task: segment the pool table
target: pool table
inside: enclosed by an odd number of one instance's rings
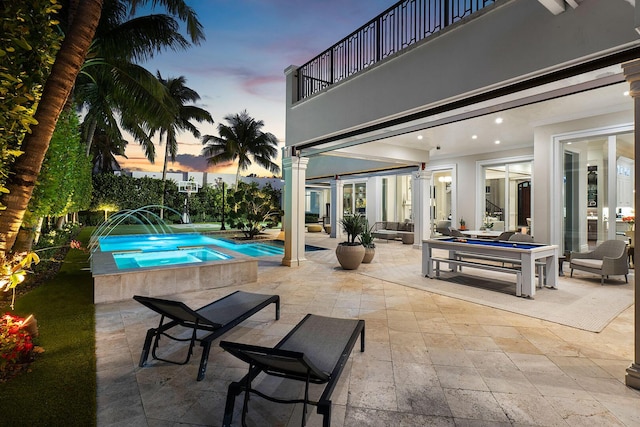
[[[422,275],[430,278],[434,277],[432,254],[433,249],[447,250],[449,252],[448,259],[456,259],[456,252],[462,252],[469,254],[477,254],[486,259],[494,258],[498,261],[513,260],[521,265],[522,281],[522,296],[533,298],[536,292],[535,279],[535,271],[536,263],[545,263],[546,279],[546,287],[557,288],[558,276],[558,246],[533,243],[502,241],[492,241],[480,239],[452,237],[443,237],[424,240],[422,248]]]

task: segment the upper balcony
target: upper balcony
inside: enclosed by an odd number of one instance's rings
[[[401,0],[367,23],[305,64],[298,68],[298,101],[306,98],[369,67],[422,41],[439,33],[448,27],[461,21],[489,6],[495,4],[497,0]]]

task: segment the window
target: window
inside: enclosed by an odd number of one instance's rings
[[[533,225],[531,203],[532,194],[531,187],[531,179],[532,161],[527,160],[523,162],[516,162],[483,166],[483,182],[481,188],[485,189],[484,196],[480,201],[481,208],[479,224],[494,223],[493,229],[497,231],[512,230],[523,230],[531,234]]]

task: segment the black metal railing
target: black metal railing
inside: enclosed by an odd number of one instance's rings
[[[489,216],[496,217],[500,217],[503,215],[504,209],[501,207],[493,203],[489,200],[485,198],[485,213]]]
[[[402,0],[299,68],[298,73],[298,101],[310,96],[329,86],[355,74],[388,57],[442,30],[448,26],[494,3],[497,0]]]

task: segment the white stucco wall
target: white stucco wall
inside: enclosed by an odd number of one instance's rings
[[[286,143],[290,145],[319,138],[343,130],[356,128],[406,112],[443,103],[447,100],[505,85],[523,77],[563,67],[570,63],[584,62],[587,58],[619,51],[639,43],[639,36],[635,29],[635,11],[633,6],[625,0],[583,0],[577,9],[568,8],[561,15],[554,15],[535,0],[514,0],[504,2],[483,14],[424,42],[392,59],[379,63],[370,69],[328,89],[307,100],[296,103],[293,98],[295,91],[288,81],[287,94]],[[288,80],[292,80],[293,71],[289,69]]]

